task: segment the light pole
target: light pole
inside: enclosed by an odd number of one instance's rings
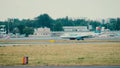
[[[9,19],[8,21],[8,35],[9,33]]]

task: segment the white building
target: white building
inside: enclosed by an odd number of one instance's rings
[[[32,35],[29,36],[31,37],[46,37],[51,36],[51,33],[50,28],[44,27],[46,28],[40,28],[34,29],[34,34]]]
[[[6,34],[5,25],[0,25],[0,37],[4,37]]]
[[[89,31],[87,27],[88,26],[64,26],[63,28],[65,32],[80,32]]]

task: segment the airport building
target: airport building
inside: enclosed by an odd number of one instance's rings
[[[87,28],[89,27],[85,26],[63,26],[63,30],[65,31],[56,32],[52,32],[51,35],[52,37],[57,36],[58,37],[64,34],[65,33],[75,33],[88,32],[91,30]],[[92,28],[91,25],[90,28]]]
[[[44,27],[46,28],[41,28],[43,27],[35,29],[34,30],[34,34],[29,36],[32,37],[46,37],[51,36],[51,33],[50,28]]]
[[[84,32],[89,31],[88,27],[86,26],[65,26],[63,28],[65,33],[66,32]]]

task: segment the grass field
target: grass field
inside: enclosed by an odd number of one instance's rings
[[[116,42],[118,43],[113,43],[101,44],[97,43],[95,44],[89,43],[91,44],[75,44],[77,43],[69,44],[43,44],[29,45],[25,46],[27,45],[15,46],[17,45],[9,46],[0,46],[0,66],[6,65],[8,66],[10,65],[15,66],[22,65],[22,57],[24,56],[28,56],[29,58],[29,64],[27,65],[33,66],[37,65],[40,66],[44,66],[51,65],[55,66],[62,65],[120,65],[120,42]]]

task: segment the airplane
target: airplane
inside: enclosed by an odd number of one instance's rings
[[[86,32],[88,33],[84,32],[82,33],[64,33],[63,35],[59,36],[64,39],[77,40],[84,40],[84,38],[90,38],[95,36],[96,34],[92,32]]]

